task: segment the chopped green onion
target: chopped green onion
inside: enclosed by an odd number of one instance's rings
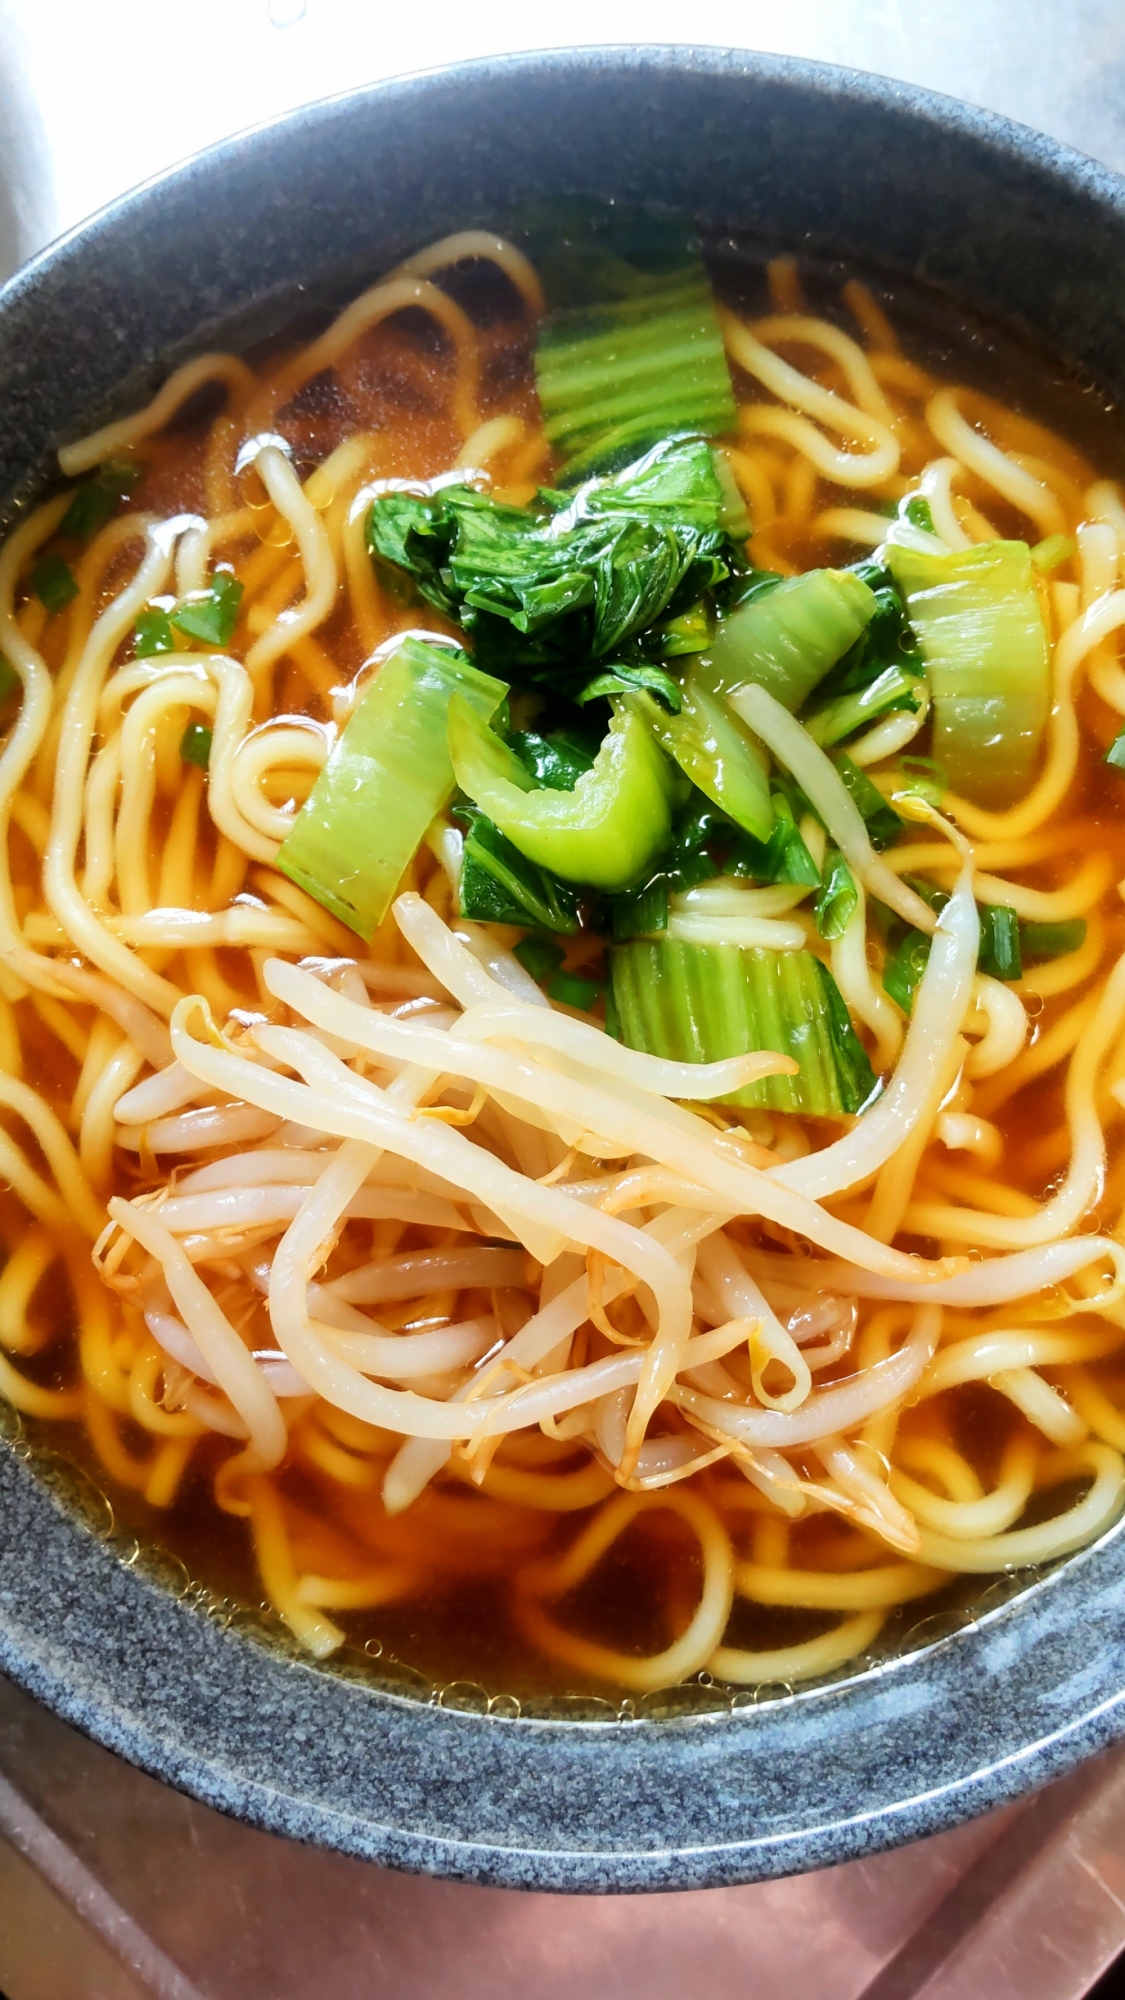
[[[917,675],[897,664],[888,667],[864,688],[841,695],[801,720],[815,742],[825,747],[838,743],[887,714],[900,711],[916,713],[921,705],[918,698],[921,683]]]
[[[1055,922],[1036,922],[1025,920],[1020,924],[1020,941],[1024,966],[1036,965],[1077,951],[1085,943],[1088,925],[1083,917]]]
[[[928,672],[934,700],[933,753],[947,766],[953,790],[980,805],[1001,808],[1022,795],[1033,781],[1050,700],[1049,648],[1028,548],[1024,542],[995,540],[953,553],[927,554],[890,545],[886,558],[905,596],[910,617]]]
[[[188,724],[183,733],[180,744],[180,755],[183,762],[194,764],[206,772],[209,766],[213,736],[211,728],[195,722]]]
[[[884,989],[908,1017],[912,1014],[914,996],[928,964],[932,943],[931,937],[912,927],[907,927],[884,965],[882,982]]]
[[[679,714],[668,716],[650,698],[634,697],[631,703],[663,749],[670,755],[696,786],[735,823],[761,842],[769,839],[773,818],[770,800],[767,757],[754,737],[721,697],[711,692],[702,676],[689,669],[682,685],[682,699]]]
[[[611,959],[613,994],[624,1044],[676,1061],[707,1062],[767,1048],[793,1057],[800,1067],[797,1076],[771,1077],[730,1094],[725,1103],[831,1116],[858,1111],[874,1091],[876,1079],[832,976],[813,954],[656,940],[614,947]]]
[[[149,609],[139,614],[134,624],[134,656],[145,657],[171,652],[175,649],[175,640],[168,614],[161,609]]]
[[[1086,938],[1086,923],[1083,918],[1054,923],[1039,923],[1019,919],[1013,907],[978,903],[980,933],[977,964],[979,972],[1008,983],[1018,981],[1028,967],[1079,949]],[[911,1011],[914,991],[928,961],[931,939],[904,924],[879,902],[872,902],[872,913],[886,940],[889,953],[883,975],[883,987],[908,1015]],[[903,879],[939,914],[949,900],[948,893],[919,877],[905,874]]]
[[[828,941],[833,941],[842,935],[857,905],[858,893],[851,871],[839,850],[830,845],[825,855],[822,884],[814,904],[814,917],[819,934]]]
[[[579,777],[571,791],[539,788],[517,756],[498,737],[478,711],[455,693],[449,703],[449,749],[458,785],[528,859],[565,880],[613,893],[629,886],[653,860],[667,838],[671,824],[672,770],[639,718],[627,709],[614,716],[593,766]]]
[[[905,828],[905,822],[883,796],[871,779],[843,753],[838,753],[833,760],[844,784],[864,820],[873,847],[879,852],[893,844]]]
[[[1060,533],[1046,537],[1031,548],[1031,561],[1041,574],[1048,574],[1077,555],[1077,545],[1072,537]]]
[[[405,869],[435,816],[446,807],[455,788],[446,735],[451,697],[454,693],[485,719],[497,711],[507,694],[504,684],[480,673],[462,652],[408,638],[385,660],[354,710],[279,851],[276,866],[349,927],[368,940],[384,920]]]
[[[546,989],[548,997],[562,1005],[586,1012],[592,1009],[603,989],[601,984],[571,973],[559,971],[549,982]]]
[[[1120,771],[1125,772],[1125,729],[1124,727],[1114,739],[1105,754],[1104,760],[1106,764],[1111,766]]]
[[[41,556],[30,573],[30,586],[49,614],[55,614],[64,609],[79,593],[79,586],[69,566],[61,556],[52,552]]]
[[[120,499],[137,485],[143,476],[142,468],[131,460],[112,460],[103,464],[94,478],[82,484],[76,489],[58,530],[62,535],[75,540],[85,541],[91,538],[109,519]]]
[[[760,684],[792,713],[802,707],[814,688],[855,644],[878,608],[875,593],[853,572],[822,569],[787,578],[774,587],[759,590],[721,622],[709,655],[715,691],[725,693],[748,682]]]
[[[513,947],[514,955],[531,977],[541,984],[551,975],[558,971],[563,959],[563,948],[552,939],[528,935]]]
[[[1022,948],[1021,927],[1016,911],[1008,906],[985,904],[978,906],[980,922],[980,940],[977,963],[979,972],[1006,982],[1018,980],[1022,973]]]
[[[622,462],[658,440],[688,432],[714,437],[733,428],[735,409],[729,370],[710,284],[702,264],[696,262],[677,272],[639,280],[631,295],[594,308],[573,309],[551,315],[541,329],[536,358],[536,376],[546,435],[562,462],[567,482]]]
[[[229,572],[221,571],[216,573],[206,594],[188,599],[170,614],[170,623],[181,633],[209,645],[224,646],[229,643],[237,623],[243,585]]]
[[[581,929],[577,895],[572,887],[530,861],[481,813],[454,808],[457,816],[471,817],[471,825],[464,844],[459,889],[459,907],[461,916],[481,921],[522,925],[530,923],[542,929],[570,935]]]
[[[620,1021],[612,984],[605,988],[605,1016],[604,1025],[606,1034],[617,1041],[621,1041],[622,1037]]]

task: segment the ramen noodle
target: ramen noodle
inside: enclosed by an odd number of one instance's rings
[[[935,363],[856,278],[810,306],[793,260],[774,259],[757,302],[697,257],[598,260],[604,294],[559,305],[557,275],[502,238],[471,230],[408,259],[297,349],[192,359],[146,407],[60,450],[62,486],[13,525],[0,554],[0,635],[8,729],[0,765],[5,864],[0,882],[0,1392],[28,1423],[92,1466],[127,1520],[222,1588],[232,1577],[318,1659],[366,1637],[439,1679],[644,1694],[700,1676],[736,1689],[833,1673],[998,1573],[1026,1572],[1087,1545],[1116,1521],[1125,1491],[1125,1194],[1117,1140],[1125,1097],[1125,853],[1113,746],[1125,714],[1122,494],[1067,437]]]

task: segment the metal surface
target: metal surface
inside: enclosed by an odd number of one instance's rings
[[[1033,1802],[904,1850],[797,1880],[676,1897],[563,1900],[400,1877],[245,1830],[143,1777],[0,1684],[0,1983],[11,2000],[138,2000],[145,1995],[250,2000],[361,2000],[384,1992],[424,2000],[455,1978],[464,2000],[504,2000],[532,1989],[544,2000],[707,1993],[807,2000],[1077,2000],[1125,1940],[1125,1766],[1120,1753],[1051,1788]],[[548,44],[654,40],[735,43],[855,65],[958,95],[1033,124],[1125,170],[1125,11],[1117,0],[743,0],[704,0],[687,21],[671,0],[571,0],[557,29],[538,10],[504,0],[464,10],[386,9],[364,0],[123,0],[0,0],[0,276],[116,193],[227,133],[324,94],[439,61]]]
[[[1075,2000],[1113,1957],[1125,1932],[1125,1755],[1117,1752],[1043,1792],[1027,1804],[896,1852],[813,1875],[742,1888],[631,1898],[557,1898],[396,1875],[241,1828],[113,1759],[0,1682],[0,1832],[0,1983],[10,2000],[372,2000],[431,2000],[451,1985],[462,2000],[577,2000],[675,2000],[702,1992],[711,2000],[1008,2000]]]

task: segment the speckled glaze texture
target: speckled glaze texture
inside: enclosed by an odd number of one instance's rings
[[[403,1867],[540,1890],[692,1889],[823,1866],[936,1830],[1010,1799],[1125,1733],[1125,1534],[1119,1531],[951,1638],[846,1682],[723,1714],[612,1724],[515,1721],[427,1706],[300,1664],[216,1620],[124,1561],[95,1504],[77,1515],[20,1445],[0,1444],[0,1667],[103,1744],[210,1804],[264,1828]],[[1040,334],[1118,397],[1125,392],[1125,184],[1075,154],[981,112],[869,77],[738,52],[635,49],[492,62],[394,83],[331,102],[225,145],[127,198],[48,251],[0,293],[0,502],[10,506],[41,480],[55,444],[152,389],[172,361],[236,327],[261,329],[298,288],[335,295],[445,230],[501,218],[516,199],[574,191],[671,204],[710,224],[875,261],[934,280],[974,307]]]

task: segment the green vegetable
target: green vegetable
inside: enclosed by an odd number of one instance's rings
[[[911,1016],[915,992],[924,974],[929,959],[932,940],[926,934],[912,927],[903,927],[893,951],[889,954],[884,966],[882,982],[884,989],[907,1016]]]
[[[716,435],[734,428],[735,410],[729,371],[710,284],[702,264],[697,261],[678,271],[639,279],[630,295],[596,307],[574,309],[550,315],[541,329],[536,357],[536,375],[545,433],[562,462],[567,482],[625,461],[656,441],[685,433]]]
[[[1087,924],[1083,917],[1055,922],[1022,921],[1020,925],[1020,948],[1025,966],[1036,965],[1080,949],[1086,940]]]
[[[94,477],[77,488],[60,524],[59,532],[69,538],[82,541],[90,539],[109,519],[119,501],[137,485],[143,476],[142,468],[130,460],[111,460],[102,465]]]
[[[613,893],[631,884],[662,847],[671,826],[672,771],[638,716],[625,710],[615,716],[592,767],[567,791],[538,788],[522,762],[487,725],[481,715],[455,693],[449,707],[449,748],[458,785],[525,856],[561,878]]]
[[[188,599],[170,614],[170,624],[183,634],[209,645],[224,646],[229,643],[237,623],[239,609],[244,587],[230,572],[221,571],[214,575],[210,588],[203,596]]]
[[[570,935],[581,929],[577,895],[573,888],[526,858],[483,813],[454,807],[455,815],[471,820],[464,846],[459,889],[460,915],[482,921],[523,925],[530,923],[542,929]]]
[[[724,816],[716,813],[707,799],[698,791],[675,821],[670,841],[655,859],[653,873],[641,884],[610,899],[608,927],[617,941],[657,934],[667,929],[670,896],[714,877],[720,871],[707,850],[707,843],[719,835],[729,836],[730,828]]]
[[[139,614],[134,624],[134,656],[144,657],[171,652],[175,649],[175,640],[168,614],[164,610],[150,609]]]
[[[724,1102],[823,1115],[857,1112],[875,1089],[875,1077],[831,974],[812,954],[656,940],[615,947],[611,956],[613,996],[622,1039],[627,1046],[675,1060],[705,1062],[767,1048],[792,1056],[799,1064],[798,1076],[768,1078],[731,1094]]]
[[[601,984],[571,973],[559,971],[549,982],[546,989],[549,997],[560,1004],[586,1012],[592,1009],[603,989]]]
[[[851,649],[879,607],[874,593],[855,572],[821,569],[792,577],[771,588],[759,590],[721,623],[709,654],[715,690],[725,693],[749,682],[761,685],[789,710],[795,713],[838,660]]]
[[[725,864],[726,874],[744,876],[763,884],[788,883],[812,887],[820,887],[821,874],[800,832],[789,798],[779,789],[770,796],[774,823],[769,839],[763,843],[744,833],[735,842]]]
[[[762,842],[769,839],[773,817],[769,794],[768,761],[756,739],[721,697],[711,692],[703,676],[689,669],[683,683],[679,714],[667,715],[650,696],[632,696],[629,702],[663,748],[693,782],[732,821]]]
[[[1006,982],[1020,979],[1022,971],[1022,948],[1021,927],[1016,911],[1008,906],[978,905],[980,932],[977,965],[980,972]]]
[[[1003,807],[1025,792],[1033,780],[1049,706],[1049,649],[1027,544],[997,540],[949,554],[930,555],[891,545],[886,558],[906,598],[908,610],[928,672],[934,700],[933,754],[945,764],[953,790],[983,806]]]
[[[480,673],[461,652],[408,638],[385,660],[346,725],[280,849],[275,865],[360,936],[369,939],[385,917],[404,871],[435,815],[448,804],[455,785],[447,744],[448,709],[455,693],[469,711],[487,719],[499,708],[507,692],[502,683]]]
[[[900,756],[897,767],[902,779],[901,789],[940,809],[945,792],[948,790],[948,776],[943,767],[934,760],[923,756]]]
[[[936,533],[930,504],[923,494],[911,494],[902,501],[897,511],[900,518],[908,522],[913,526],[931,535]]]
[[[579,777],[593,766],[599,746],[597,741],[590,743],[571,733],[561,732],[545,737],[530,731],[512,733],[508,739],[509,745],[538,784],[558,790],[572,790]]]
[[[79,594],[79,586],[69,566],[61,556],[52,552],[42,555],[31,571],[29,581],[32,590],[49,613],[54,614],[65,608]]]
[[[1105,763],[1125,773],[1125,728],[1123,728],[1112,742],[1105,754]]]
[[[679,684],[664,668],[652,662],[639,661],[632,663],[620,662],[586,682],[585,686],[573,696],[579,705],[584,706],[596,699],[634,692],[648,692],[658,697],[668,711],[675,714],[682,700]]]
[[[839,775],[863,818],[873,847],[879,852],[895,843],[905,827],[905,822],[883,796],[870,778],[843,753],[838,753],[834,760]]]
[[[0,654],[0,706],[4,706],[21,687],[21,681],[18,672],[4,656]]]
[[[708,445],[698,440],[668,440],[622,472],[584,484],[573,496],[542,491],[534,508],[507,507],[467,486],[447,485],[428,496],[399,492],[382,495],[372,506],[366,534],[373,557],[411,575],[421,597],[461,624],[472,639],[476,661],[506,678],[543,682],[574,698],[597,676],[600,662],[635,685],[642,666],[665,699],[678,700],[675,684],[661,667],[663,624],[681,617],[742,571],[742,556],[723,525],[726,498]]]
[[[204,771],[208,771],[213,737],[212,729],[199,723],[189,723],[182,734],[180,745],[180,754],[183,761],[196,765]]]
[[[1084,918],[1044,924],[1020,919],[1010,906],[979,904],[980,936],[977,964],[979,972],[1009,983],[1019,980],[1028,967],[1079,949],[1085,940],[1087,927]],[[884,988],[909,1016],[912,1010],[914,993],[928,961],[932,940],[923,933],[902,923],[885,906],[876,903],[871,906],[886,939],[888,954],[883,975]],[[911,875],[902,877],[939,914],[949,899],[947,892],[918,877]]]
[[[838,849],[831,845],[826,852],[821,887],[814,904],[814,917],[819,934],[829,942],[842,935],[858,903],[858,893],[850,869]]]
[[[899,711],[917,712],[920,706],[918,696],[919,678],[909,670],[896,664],[886,668],[863,688],[840,695],[801,720],[815,742],[826,747],[838,743],[887,714]]]
[[[561,966],[564,950],[554,940],[528,935],[514,946],[514,954],[530,975],[541,984]]]
[[[1073,538],[1063,534],[1055,534],[1045,538],[1031,548],[1031,561],[1040,574],[1048,574],[1077,555],[1077,546]]]

